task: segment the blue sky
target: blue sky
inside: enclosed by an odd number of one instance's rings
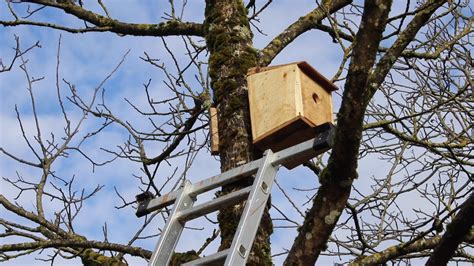
[[[60,35],[62,40],[59,73],[61,78],[75,84],[78,93],[87,99],[91,97],[93,89],[117,64],[125,53],[130,50],[123,64],[112,78],[105,83],[107,103],[118,116],[146,129],[146,122],[125,104],[124,97],[139,105],[146,101],[142,84],[152,79],[151,88],[156,98],[163,97],[168,93],[163,85],[163,73],[138,59],[145,52],[172,66],[171,59],[165,52],[160,38],[142,37],[122,37],[107,33],[72,34],[48,29],[22,26],[11,28],[0,27],[0,35],[3,40],[0,44],[1,58],[5,63],[11,58],[15,35],[19,37],[23,48],[40,41],[41,46],[27,54],[30,75],[45,78],[34,85],[34,90],[40,122],[44,136],[51,132],[60,137],[64,124],[56,98],[55,81],[56,55]],[[106,221],[110,232],[108,237],[111,242],[126,243],[143,221],[135,217],[133,209],[117,210],[113,207],[122,204],[114,192],[114,186],[130,201],[139,191],[137,181],[131,176],[139,173],[139,166],[126,160],[118,160],[107,166],[97,167],[92,171],[90,163],[74,153],[70,159],[57,161],[55,170],[67,179],[75,175],[75,189],[85,188],[89,192],[98,184],[104,185],[102,191],[86,203],[76,221],[76,230],[91,239],[103,239],[102,227]],[[24,74],[19,71],[17,62],[13,71],[0,75],[0,83],[2,96],[1,109],[1,146],[18,156],[33,159],[30,151],[18,133],[18,124],[15,117],[14,106],[18,106],[30,137],[34,134],[34,128]],[[306,60],[328,77],[336,71],[340,55],[329,37],[321,33],[309,32],[287,47],[285,51],[274,60],[274,64]],[[302,1],[297,5],[289,1],[279,1],[262,14],[260,27],[268,36],[255,33],[255,47],[262,48],[277,34],[298,17],[312,10],[315,5],[313,1]],[[167,1],[104,1],[113,17],[127,22],[158,23],[162,15],[169,10]],[[127,136],[124,131],[116,127],[112,127],[84,144],[89,156],[100,161],[110,158],[109,154],[102,152],[98,148],[114,149],[117,144],[126,140]],[[198,180],[219,172],[218,161],[206,152],[201,152],[190,169],[188,178]],[[279,181],[283,187],[299,186],[303,187],[316,186],[315,179],[306,169],[299,168],[291,172],[281,171]],[[2,176],[16,176],[16,171],[27,180],[38,180],[38,171],[18,164],[2,156],[0,164]],[[202,231],[186,230],[177,249],[199,248],[212,229],[208,228]],[[295,235],[294,230],[277,229],[272,241],[274,245],[273,252],[278,253],[291,242]],[[184,13],[184,20],[202,22],[204,8],[201,1],[190,1]],[[41,21],[49,20],[70,25],[81,25],[77,21],[62,13],[46,11],[38,13],[37,19]],[[5,263],[5,265],[34,265],[48,264],[34,259],[46,257],[38,253]],[[171,36],[167,41],[179,60],[183,60],[181,39]],[[25,194],[18,201],[28,209],[34,210],[34,194]],[[12,199],[18,192],[10,186],[1,182],[1,193]],[[172,161],[174,167],[162,167],[160,176],[168,176],[184,158]],[[80,114],[74,106],[69,104],[65,107],[73,121],[79,119]],[[85,131],[97,128],[98,122],[88,118],[83,127]],[[156,239],[136,243],[146,248],[153,249]],[[49,214],[60,207],[57,202],[46,202]],[[296,212],[289,206],[282,204],[281,208],[286,213]],[[143,260],[129,258],[131,265],[144,264]],[[282,193],[274,189],[274,200],[278,202]],[[204,222],[197,220],[187,225],[201,227]],[[61,83],[61,91],[67,96],[66,83]],[[58,265],[71,265],[71,261],[57,261]],[[205,251],[212,253],[218,241]],[[303,193],[296,201],[307,201]],[[3,20],[9,16],[3,11],[0,15]],[[279,257],[275,261],[278,265],[283,258]],[[6,6],[2,2],[0,9],[5,10]],[[81,265],[80,260],[75,260],[74,264]],[[301,216],[294,219],[301,221]],[[155,226],[162,226],[161,222]]]
[[[91,97],[93,90],[107,74],[111,72],[125,54],[130,51],[121,67],[104,85],[106,101],[115,114],[141,128],[149,128],[148,122],[125,103],[125,97],[138,105],[145,105],[146,99],[142,85],[152,78],[151,89],[153,96],[159,99],[170,95],[163,83],[163,73],[138,58],[146,52],[173,68],[171,58],[165,51],[160,38],[146,37],[122,37],[108,33],[71,34],[48,29],[22,26],[11,28],[0,27],[0,57],[5,63],[13,56],[14,35],[19,36],[22,47],[27,47],[39,41],[42,46],[27,54],[29,71],[32,76],[45,78],[35,84],[34,92],[43,134],[48,136],[50,132],[61,137],[64,124],[56,98],[55,81],[56,55],[58,40],[62,38],[59,75],[75,85],[78,93],[87,99]],[[55,170],[67,179],[75,175],[75,188],[90,191],[100,184],[105,186],[101,192],[86,203],[76,221],[76,230],[91,239],[103,239],[102,227],[106,221],[111,242],[126,243],[144,221],[135,217],[132,207],[118,210],[113,207],[122,203],[113,190],[115,186],[127,200],[132,200],[139,191],[139,182],[131,175],[140,174],[139,165],[125,160],[118,160],[104,167],[96,167],[93,172],[89,162],[77,154],[72,154],[70,159],[58,161]],[[31,116],[31,107],[26,88],[27,84],[23,73],[19,70],[17,61],[13,71],[0,74],[1,105],[0,110],[0,146],[22,158],[34,159],[29,149],[18,133],[18,124],[15,117],[14,106],[18,106],[27,131],[31,138],[34,133],[34,122]],[[337,70],[342,54],[339,48],[326,33],[311,31],[298,38],[276,57],[272,64],[306,61],[330,79]],[[308,0],[298,1],[275,1],[261,16],[259,26],[268,36],[255,32],[254,45],[260,49],[291,23],[314,8],[316,2]],[[169,10],[167,1],[127,1],[104,1],[113,17],[128,22],[159,23],[164,12]],[[99,148],[115,149],[117,144],[126,141],[127,135],[122,128],[111,127],[97,137],[83,144],[92,158],[102,161],[110,159],[111,155],[104,152]],[[282,169],[277,180],[285,189],[318,187],[317,178],[306,169],[301,167],[290,171]],[[196,158],[187,176],[193,182],[219,173],[219,162],[203,149]],[[177,249],[199,248],[212,229],[200,219],[188,225],[199,228],[207,227],[203,230],[186,230]],[[0,159],[0,176],[5,177],[20,175],[26,180],[37,181],[39,173],[35,170],[16,163],[2,155]],[[276,229],[272,241],[272,253],[279,253],[290,247],[296,233],[293,229]],[[361,176],[383,176],[386,171],[384,162],[379,160],[377,167],[373,167],[373,161],[378,159],[370,156],[360,162],[359,172]],[[184,13],[184,20],[202,22],[204,9],[202,1],[188,1],[188,6]],[[301,222],[302,218],[285,199],[275,186],[273,190],[273,201],[279,203],[283,212]],[[56,12],[39,12],[37,20],[50,20],[71,25],[80,25],[77,21],[64,14]],[[6,263],[4,265],[47,265],[34,258],[45,258],[44,254],[36,254]],[[172,174],[176,166],[182,171],[185,157],[170,160],[171,165],[160,168],[159,177],[164,178]],[[180,62],[186,59],[182,51],[181,39],[169,36],[166,40]],[[11,199],[18,191],[0,180],[0,193]],[[27,193],[17,201],[28,209],[33,210],[34,196]],[[98,128],[100,122],[93,119],[87,119],[83,126],[84,133]],[[304,203],[313,192],[295,193],[294,201],[299,204]],[[67,104],[66,109],[72,120],[77,121],[81,116],[74,106]],[[152,250],[157,239],[136,242],[143,247]],[[49,214],[61,207],[57,202],[47,202]],[[144,260],[129,258],[130,265],[144,265]],[[338,111],[340,98],[337,92],[334,96],[334,111]],[[321,258],[320,263],[337,262],[337,258]],[[159,151],[164,147],[158,144],[151,144],[147,150],[152,151],[152,147]],[[6,12],[0,12],[0,19],[11,19]],[[275,258],[275,265],[280,265],[285,256]],[[215,241],[205,252],[210,253],[219,241]],[[61,90],[67,95],[66,83],[61,82]],[[70,261],[58,261],[58,265],[72,265]],[[2,216],[12,217],[1,208]],[[1,2],[0,10],[6,10],[6,4]],[[162,222],[156,222],[154,228],[162,227]],[[80,260],[75,260],[74,265],[81,265]],[[301,208],[303,212],[310,206],[306,205]],[[153,226],[147,230],[152,234]],[[95,4],[91,9],[98,11]],[[362,184],[359,179],[355,185]]]

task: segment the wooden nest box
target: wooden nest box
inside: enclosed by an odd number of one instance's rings
[[[249,98],[253,143],[261,150],[271,149],[275,152],[310,139],[316,136],[313,128],[327,122],[333,123],[333,113],[331,92],[338,88],[319,73],[306,62],[297,62],[289,64],[260,68],[249,69],[247,78],[249,91]]]

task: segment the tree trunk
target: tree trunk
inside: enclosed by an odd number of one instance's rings
[[[257,65],[257,54],[252,44],[253,35],[250,29],[247,13],[242,0],[207,0],[205,14],[205,37],[210,54],[209,63],[209,72],[215,105],[218,111],[219,127],[219,147],[222,172],[252,160],[262,155],[252,148],[249,108],[248,104],[246,76],[247,70]],[[271,258],[269,237],[273,229],[268,210],[264,214],[248,261],[248,265],[271,265]],[[234,207],[223,210],[217,215],[221,232],[221,241],[220,250],[230,247],[244,205],[243,203]],[[250,181],[250,179],[239,183],[225,186],[219,195],[228,193],[241,187]]]
[[[319,175],[321,185],[310,209],[306,215],[304,222],[285,261],[285,265],[314,265],[321,252],[326,248],[327,242],[335,227],[349,197],[353,181],[357,176],[357,165],[360,143],[362,136],[363,120],[370,93],[367,84],[369,74],[375,62],[377,50],[384,30],[391,5],[391,0],[366,0],[364,4],[364,11],[358,33],[357,33],[349,67],[340,109],[338,113],[337,126],[334,145],[327,166]]]
[[[445,233],[440,241],[439,245],[434,249],[429,259],[426,264],[427,266],[442,265],[446,265],[453,256],[460,243],[462,243],[465,238],[470,232],[473,228],[474,222],[474,192],[472,192],[468,199],[461,205],[460,210],[448,226]]]

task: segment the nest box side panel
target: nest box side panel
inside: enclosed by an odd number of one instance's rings
[[[296,117],[301,110],[295,106],[295,89],[298,71],[296,65],[288,65],[250,75],[247,77],[249,89],[249,100],[253,140],[255,142],[270,135],[281,126]]]
[[[308,120],[312,122],[315,126],[320,125],[326,122],[333,122],[332,98],[331,93],[326,90],[322,86],[306,75],[302,71],[300,74],[303,102],[303,116]]]

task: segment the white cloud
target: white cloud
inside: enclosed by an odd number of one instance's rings
[[[139,59],[145,51],[155,58],[160,59],[174,69],[172,60],[164,50],[160,38],[144,37],[122,37],[108,33],[94,33],[77,35],[33,27],[21,27],[9,28],[1,27],[0,34],[6,41],[0,43],[0,57],[5,61],[12,56],[13,34],[18,34],[24,48],[39,40],[43,47],[35,50],[25,56],[29,61],[29,68],[35,77],[45,76],[44,80],[35,84],[34,90],[38,106],[40,122],[45,139],[52,131],[58,137],[63,135],[64,121],[57,104],[55,86],[56,49],[59,36],[63,35],[60,73],[61,77],[75,84],[80,95],[89,100],[95,87],[116,65],[126,51],[131,50],[125,62],[113,77],[105,84],[107,104],[122,119],[132,122],[137,128],[144,129],[151,128],[147,119],[137,114],[122,98],[127,98],[140,107],[147,104],[142,84],[152,77],[151,93],[156,100],[170,95],[163,83],[163,73]],[[75,175],[75,188],[79,190],[84,187],[89,191],[98,184],[105,185],[102,191],[86,203],[82,212],[77,218],[76,227],[79,233],[98,240],[102,239],[101,226],[106,222],[110,231],[109,238],[112,242],[126,243],[144,220],[135,217],[134,212],[131,208],[116,211],[115,206],[122,204],[113,191],[114,185],[127,200],[133,200],[135,194],[139,193],[138,182],[132,175],[140,173],[140,165],[120,159],[107,166],[97,167],[93,173],[90,163],[76,153],[72,153],[71,158],[58,160],[54,167],[58,174],[68,179]],[[19,105],[30,140],[35,131],[30,104],[27,94],[25,77],[18,69],[18,61],[14,71],[0,74],[1,111],[0,116],[0,146],[22,158],[34,159],[18,132],[18,127],[13,109],[14,103]],[[336,71],[341,54],[340,49],[327,34],[319,31],[311,31],[300,37],[275,59],[274,64],[305,60],[326,76],[331,77]],[[298,2],[287,0],[274,3],[261,16],[262,23],[258,24],[268,36],[255,33],[255,47],[262,48],[277,34],[302,15],[314,9],[316,2],[308,0]],[[132,22],[157,22],[168,7],[166,1],[151,1],[141,2],[129,1],[104,1],[113,17]],[[297,192],[292,188],[313,188],[319,186],[317,178],[306,169],[301,167],[290,171],[280,170],[278,181],[291,195],[294,201],[299,205],[306,201],[315,191]],[[116,150],[116,146],[126,140],[127,134],[123,129],[113,126],[84,143],[83,147],[91,158],[100,161],[108,160],[111,155],[100,151],[101,147]],[[200,152],[186,176],[193,182],[212,176],[219,172],[218,161],[205,152]],[[368,176],[382,177],[386,172],[386,164],[374,156],[369,156],[359,162],[360,179],[354,183],[362,190],[369,192]],[[198,248],[214,227],[196,220],[189,226],[204,227],[203,231],[186,231],[183,235],[179,249]],[[15,163],[1,155],[0,166],[0,176],[16,176],[15,170],[30,180],[37,180],[39,171]],[[277,253],[290,246],[296,234],[296,229],[276,229],[272,239],[272,252]],[[282,211],[301,223],[302,218],[274,186],[272,200]],[[185,13],[185,20],[202,22],[204,1],[188,1],[188,8]],[[176,166],[183,168],[184,158],[170,160],[173,166],[161,165],[156,178],[162,180],[171,174]],[[166,40],[180,62],[187,58],[182,51],[182,44],[179,37],[170,37]],[[35,255],[14,260],[4,265],[48,265],[34,259]],[[85,133],[96,129],[102,121],[90,116],[83,128]],[[0,193],[11,199],[15,196],[16,191],[0,180]],[[34,207],[34,194],[28,193],[18,201],[29,209]],[[163,148],[163,144],[151,144],[146,148],[149,156],[158,154]],[[137,245],[153,250],[157,239],[137,240]],[[146,229],[147,234],[157,233],[156,229],[164,225],[160,216],[156,221]],[[80,117],[76,108],[68,104],[67,109],[75,122]],[[48,214],[62,207],[58,203],[47,201]],[[58,265],[81,265],[80,260],[60,261]],[[144,260],[134,257],[129,260],[131,265],[144,265]],[[220,240],[218,239],[207,249],[205,255],[215,251]],[[413,204],[413,199],[407,196],[400,199],[403,204]],[[62,21],[68,20],[69,15],[62,14],[53,18]],[[321,264],[334,262],[336,258],[322,258]],[[62,95],[68,95],[66,85],[61,81]],[[281,265],[285,256],[275,258],[275,265]],[[212,192],[200,198],[200,200],[213,198]],[[336,111],[341,97],[334,96]],[[13,217],[2,209],[2,217]],[[190,81],[194,89],[199,90],[198,85]],[[309,204],[300,209],[305,211]],[[422,208],[423,202],[417,201]],[[99,10],[96,4],[93,10]],[[375,161],[379,167],[373,167]]]

